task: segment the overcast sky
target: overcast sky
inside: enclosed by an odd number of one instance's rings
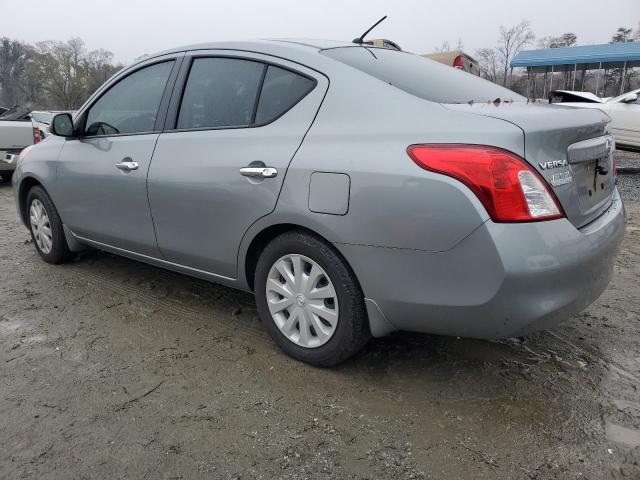
[[[509,1],[493,0],[341,0],[337,1],[277,0],[60,0],[53,1],[0,0],[0,35],[29,42],[48,40],[66,40],[72,37],[81,37],[89,49],[104,48],[113,52],[119,61],[127,63],[141,55],[181,45],[218,40],[289,37],[323,38],[351,40],[385,14],[390,17],[373,32],[372,38],[388,38],[398,42],[403,49],[419,53],[431,52],[446,39],[454,47],[459,36],[469,54],[477,48],[495,45],[500,25],[510,26],[525,18],[530,19],[535,36],[558,35],[568,31],[576,33],[580,44],[606,43],[618,26],[637,27],[640,20],[640,0],[513,0]]]

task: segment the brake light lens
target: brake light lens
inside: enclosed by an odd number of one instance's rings
[[[463,59],[461,55],[458,55],[454,60],[453,64],[454,68],[461,69],[463,69],[464,68]]]
[[[426,170],[449,176],[465,184],[477,196],[494,222],[527,222],[563,218],[564,214],[554,194],[548,187],[545,180],[528,164],[520,157],[510,152],[492,146],[449,144],[431,144],[427,145],[411,145],[406,151],[417,165]]]
[[[41,141],[40,132],[38,127],[33,127],[33,136],[34,144],[36,144],[40,142]]]

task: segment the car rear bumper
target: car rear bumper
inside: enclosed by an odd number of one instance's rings
[[[390,330],[403,330],[481,338],[501,338],[520,335],[553,326],[585,308],[598,298],[610,281],[617,251],[624,234],[626,218],[624,207],[616,190],[611,207],[592,223],[578,230],[566,219],[542,222],[511,224],[485,223],[450,250],[434,252],[340,244],[336,245],[351,264],[362,286],[367,302],[374,335],[381,335]],[[380,327],[381,318],[388,328]]]

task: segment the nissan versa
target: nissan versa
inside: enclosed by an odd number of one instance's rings
[[[19,213],[44,261],[61,264],[74,252],[90,246],[237,288],[255,292],[259,313],[268,332],[282,349],[295,358],[319,366],[334,366],[359,350],[369,339],[400,330],[483,338],[509,337],[549,327],[590,305],[607,286],[624,229],[625,211],[618,192],[607,116],[599,111],[526,104],[526,98],[468,73],[404,52],[343,42],[274,40],[206,44],[180,48],[147,57],[113,76],[74,116],[58,114],[51,125],[53,136],[21,153],[13,181]]]

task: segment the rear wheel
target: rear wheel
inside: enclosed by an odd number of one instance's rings
[[[44,189],[39,186],[35,186],[28,192],[26,205],[27,211],[27,218],[33,242],[39,254],[46,262],[54,264],[59,264],[68,260],[71,256],[64,233],[63,226],[57,211],[51,199]]]
[[[362,348],[370,338],[370,334],[363,295],[354,273],[333,247],[317,237],[300,231],[284,233],[269,243],[260,256],[256,270],[255,287],[258,310],[266,329],[277,344],[288,354],[297,359],[316,366],[329,367],[344,361]]]

